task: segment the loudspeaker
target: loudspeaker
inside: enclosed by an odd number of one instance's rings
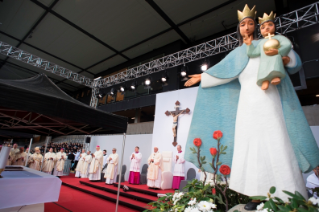
[[[91,137],[86,137],[86,143],[90,143],[91,139]]]

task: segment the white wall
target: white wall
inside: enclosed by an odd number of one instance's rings
[[[182,150],[185,151],[185,149],[188,133],[190,126],[197,95],[198,88],[197,87],[191,88],[157,94],[156,99],[155,119],[154,123],[152,147],[158,147],[160,152],[167,151],[172,151],[175,155],[177,152],[176,147],[173,146],[172,143],[174,139],[172,129],[173,120],[172,116],[166,116],[165,113],[167,110],[171,111],[175,110],[174,107],[177,100],[180,102],[180,110],[188,108],[190,109],[190,114],[185,114],[179,117],[177,135],[177,142],[182,146]],[[186,162],[185,167],[186,175],[188,168],[194,168],[197,173],[198,169],[192,163]],[[197,174],[197,177],[199,180],[200,174]]]
[[[127,165],[127,170],[125,176],[125,180],[127,181],[128,180],[130,164],[130,156],[131,154],[134,150],[136,146],[140,146],[140,151],[142,154],[142,158],[141,167],[142,169],[143,164],[146,164],[148,158],[151,153],[152,139],[152,134],[140,134],[138,135],[127,135],[126,138],[124,153],[124,157],[123,164]],[[107,154],[109,155],[112,153],[112,149],[116,147],[119,158],[119,166],[120,166],[122,155],[122,147],[123,135],[114,135],[110,136],[92,136],[90,147],[90,151],[94,152],[96,151],[95,149],[98,144],[101,148],[101,150],[107,150]]]

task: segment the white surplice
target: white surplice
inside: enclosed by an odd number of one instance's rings
[[[81,172],[81,178],[88,178],[89,172],[90,164],[92,160],[92,156],[90,155],[86,155],[84,161]]]
[[[76,172],[75,177],[80,177],[81,175],[82,168],[85,160],[84,158],[86,155],[86,153],[81,153],[80,156],[80,158],[78,162],[77,166],[75,170]]]
[[[130,171],[136,172],[140,172],[140,167],[142,156],[142,154],[140,152],[138,153],[133,152],[130,157],[131,162],[130,167]],[[132,160],[133,153],[135,156]]]
[[[96,157],[92,157],[92,161],[90,165],[89,174],[89,180],[100,180],[101,178],[101,173],[103,162],[103,152],[100,150],[96,151],[95,150],[94,156]]]
[[[162,157],[161,153],[157,152],[156,153],[152,153],[148,159],[149,169],[148,167],[147,180],[147,185],[148,187],[161,188],[161,184],[162,162]],[[153,160],[153,162],[150,161]]]
[[[25,163],[27,158],[27,154],[24,152],[16,154],[16,158],[14,160],[13,165],[16,165],[25,166]]]
[[[116,182],[116,178],[118,169],[118,155],[117,153],[109,155],[108,164],[104,177],[106,178],[106,184],[112,184]],[[109,159],[112,158],[111,160]]]
[[[51,174],[54,167],[54,164],[56,160],[56,154],[52,152],[53,153],[49,152],[45,154],[43,167],[42,168],[42,172],[44,172],[48,174]]]
[[[185,177],[185,173],[184,169],[186,168],[184,168],[185,164],[184,153],[183,150],[181,153],[177,153],[175,156],[174,154],[173,160],[175,163],[174,169],[173,176],[176,176]],[[180,158],[177,161],[176,159],[176,155]]]
[[[62,152],[64,153],[58,152],[56,155],[56,164],[55,166],[53,175],[58,176],[63,176],[63,172],[65,160],[67,160],[67,158],[66,153]],[[62,157],[63,155],[63,159]]]

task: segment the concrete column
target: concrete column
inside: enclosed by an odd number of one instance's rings
[[[137,108],[135,111],[135,118],[134,123],[140,123],[140,117],[141,113],[140,108]]]

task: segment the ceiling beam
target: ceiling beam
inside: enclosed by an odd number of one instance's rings
[[[47,10],[53,15],[71,26],[89,37],[97,42],[111,50],[116,53],[120,55],[124,58],[128,60],[130,60],[131,59],[121,53],[117,50],[104,42],[98,38],[86,31],[77,25],[67,19],[54,11],[50,8],[46,6],[40,2],[36,0],[29,0],[34,3],[40,7],[46,10]]]
[[[71,125],[69,125],[65,123],[59,121],[48,116],[44,116],[43,114],[43,117],[45,117],[51,120],[64,125],[77,131],[87,134],[89,134],[89,132],[87,132],[78,128],[74,127]]]
[[[29,36],[32,32],[40,23],[48,13],[48,11],[47,9],[43,15],[42,13],[42,15],[38,20],[25,35],[22,40],[21,39],[16,47],[18,48]],[[55,0],[50,6],[49,8],[52,9],[56,4],[59,0]],[[8,59],[10,57],[6,57],[4,63],[0,64],[0,70],[1,68],[5,63]]]

